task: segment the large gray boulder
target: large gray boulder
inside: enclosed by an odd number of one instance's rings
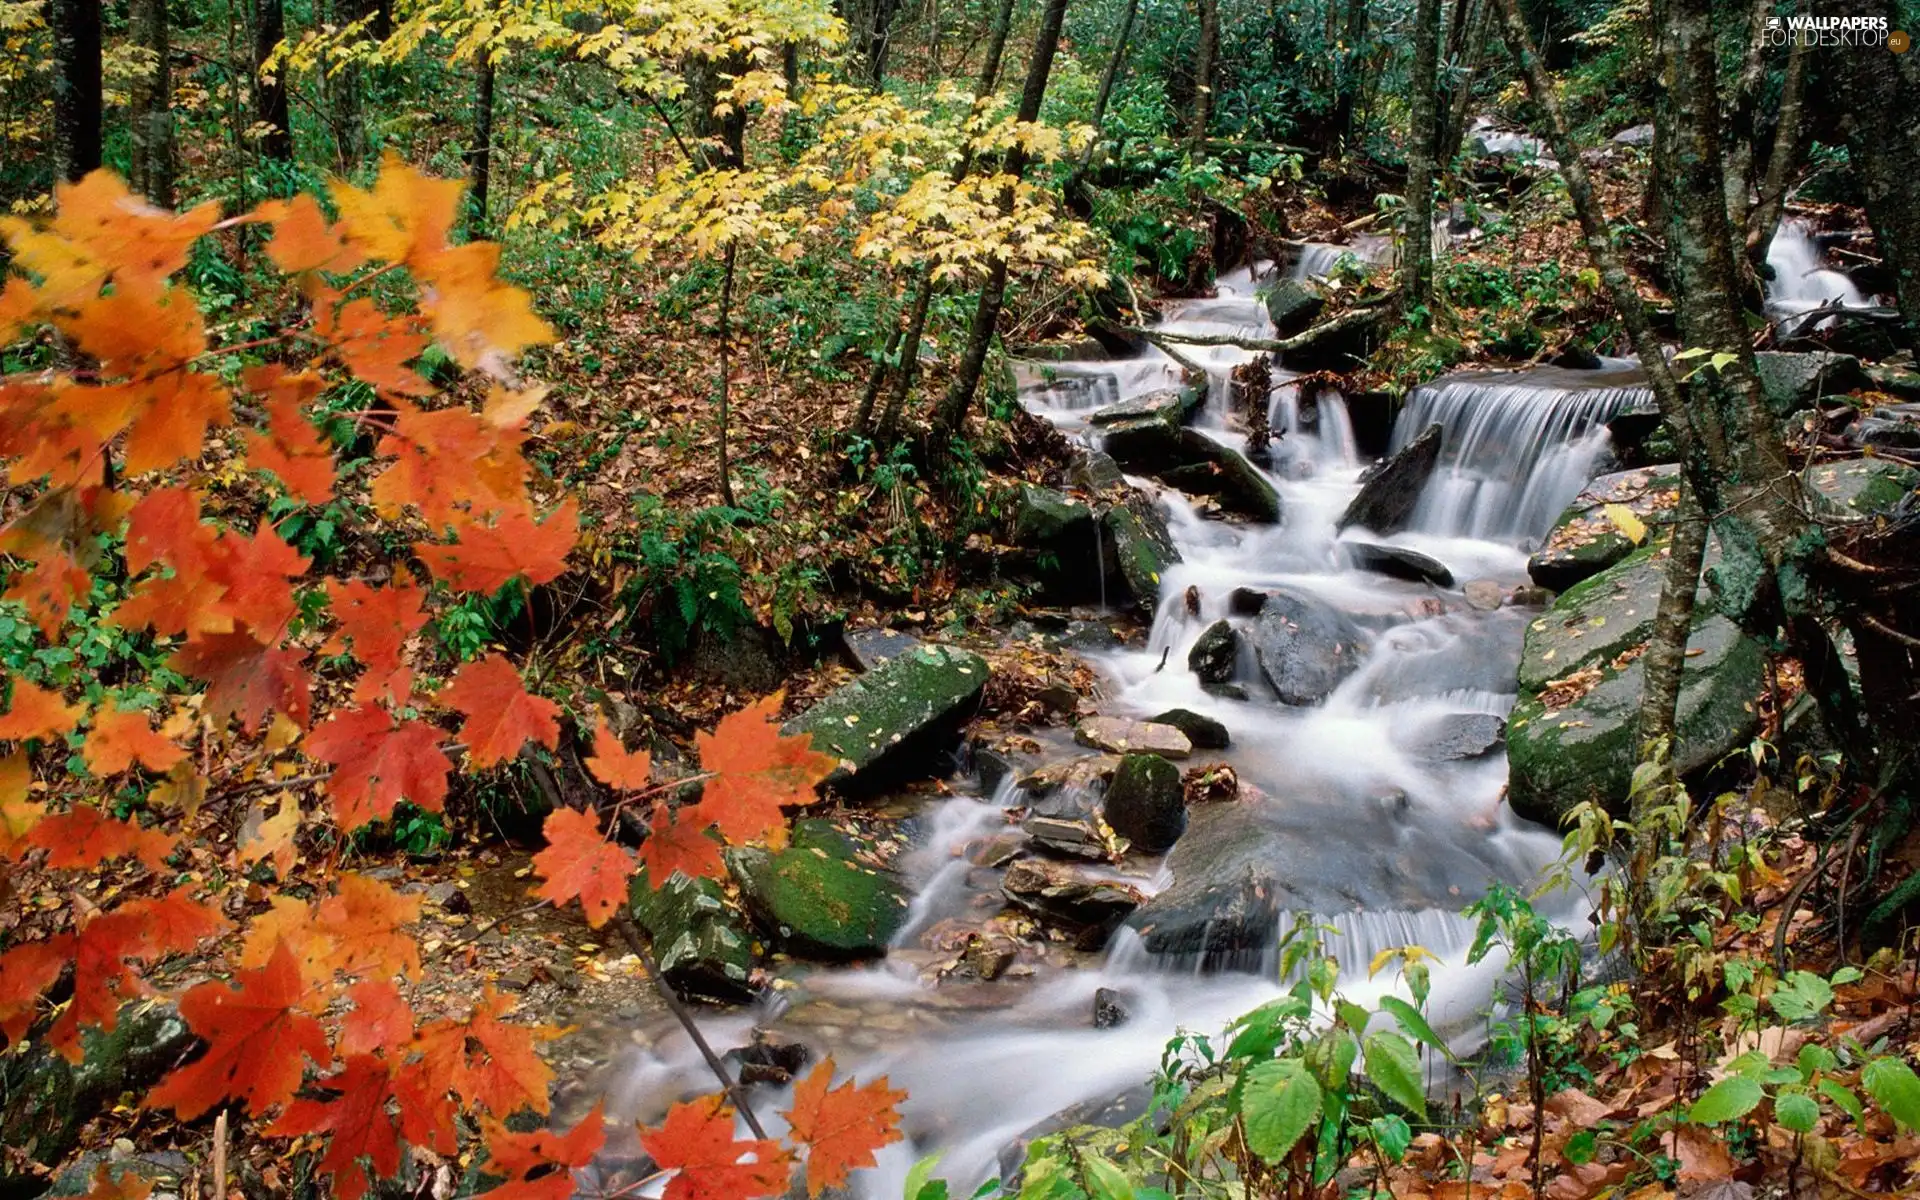
[[[1187,817],[1180,769],[1167,759],[1156,754],[1130,754],[1124,757],[1107,787],[1103,802],[1103,816],[1109,826],[1142,853],[1158,854],[1171,848],[1185,829]]]
[[[1365,636],[1346,615],[1313,595],[1287,588],[1268,592],[1259,612],[1245,632],[1263,674],[1284,704],[1304,706],[1318,704],[1358,667],[1365,650]]]
[[[1424,487],[1438,464],[1443,438],[1442,427],[1434,423],[1371,474],[1337,523],[1338,530],[1358,526],[1382,535],[1398,532],[1408,524]]]
[[[1107,539],[1105,552],[1112,555],[1114,570],[1109,573],[1125,586],[1143,612],[1151,618],[1157,607],[1162,576],[1167,568],[1182,561],[1164,519],[1151,499],[1137,492],[1130,492],[1126,499],[1108,509],[1101,520]]]
[[[636,876],[630,888],[630,908],[635,923],[648,934],[657,962],[666,981],[684,998],[730,1003],[746,1001],[754,995],[750,977],[754,964],[753,939],[745,916],[716,881],[676,873],[657,889],[652,886],[646,869]]]
[[[1755,354],[1756,366],[1765,400],[1776,415],[1784,417],[1802,409],[1819,406],[1829,398],[1868,388],[1873,384],[1856,358],[1827,351],[1801,352],[1762,351]]]
[[[1805,483],[1815,498],[1815,511],[1824,520],[1846,522],[1862,520],[1890,511],[1920,485],[1920,473],[1910,467],[1881,458],[1860,458],[1813,465],[1806,470]]]
[[[782,728],[786,735],[810,734],[814,749],[837,756],[841,763],[826,782],[841,792],[863,794],[903,780],[937,775],[946,752],[977,709],[990,671],[985,658],[950,645],[924,645],[892,658],[833,692]]]
[[[1050,488],[1023,483],[1013,497],[1008,536],[1011,544],[1028,552],[1032,570],[1048,599],[1068,605],[1098,599],[1105,545],[1093,507]]]
[[[1286,278],[1276,281],[1265,290],[1262,297],[1270,318],[1280,336],[1288,337],[1306,331],[1325,307],[1325,295],[1321,290],[1302,280]]]
[[[1200,388],[1182,387],[1155,390],[1097,410],[1088,417],[1089,423],[1095,426],[1109,426],[1146,418],[1177,426],[1186,423],[1205,402],[1205,392]]]
[[[1158,416],[1136,417],[1107,426],[1103,448],[1121,467],[1137,473],[1151,475],[1187,493],[1213,496],[1224,509],[1264,522],[1277,523],[1281,517],[1280,499],[1271,482],[1238,451],[1203,434]]]
[[[814,818],[795,822],[789,846],[777,852],[750,847],[728,853],[729,865],[749,914],[774,948],[798,956],[828,960],[845,960],[882,954],[905,920],[910,896],[892,874],[864,864],[872,848],[826,820]]]
[[[1609,514],[1610,506],[1622,506],[1648,527],[1669,519],[1679,502],[1680,468],[1675,463],[1610,473],[1593,479],[1560,516],[1542,547],[1528,562],[1528,572],[1535,584],[1560,593],[1627,558],[1638,546]]]
[[[1664,543],[1642,547],[1623,561],[1563,593],[1547,611],[1529,623],[1516,676],[1522,695],[1538,692],[1550,683],[1592,665],[1607,662],[1647,640],[1651,633],[1663,581]],[[1711,607],[1712,596],[1703,586],[1695,602]],[[1709,560],[1718,560],[1716,543],[1710,551]]]

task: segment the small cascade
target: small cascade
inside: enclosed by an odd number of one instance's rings
[[[1543,140],[1525,133],[1498,129],[1492,117],[1483,115],[1475,118],[1469,127],[1466,136],[1469,144],[1477,148],[1482,155],[1493,157],[1511,157],[1549,168],[1557,168],[1557,162]]]
[[[1786,323],[1816,309],[1837,303],[1840,307],[1861,308],[1870,306],[1871,302],[1843,272],[1831,268],[1804,223],[1789,220],[1781,224],[1769,246],[1767,262],[1774,276],[1765,289],[1767,310],[1776,323]],[[1834,319],[1830,317],[1818,322],[1815,328],[1822,330],[1833,327]]]
[[[1573,371],[1549,366],[1510,372],[1476,372],[1448,377],[1414,389],[1394,431],[1394,449],[1398,450],[1435,422],[1446,431],[1441,463],[1422,496],[1413,521],[1416,529],[1443,536],[1512,541],[1542,537],[1590,477],[1594,464],[1607,443],[1606,422],[1622,413],[1651,406],[1652,394],[1638,370]]]
[[[1287,270],[1287,277],[1294,280],[1324,279],[1331,276],[1344,258],[1364,269],[1378,265],[1391,255],[1391,239],[1380,235],[1362,235],[1349,244],[1306,242],[1297,244]]]

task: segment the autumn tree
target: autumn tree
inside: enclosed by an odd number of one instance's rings
[[[258,145],[260,153],[270,159],[291,162],[293,151],[290,101],[285,79],[275,65],[277,49],[285,37],[284,0],[254,0],[253,13],[254,50],[253,55],[253,118],[259,128]]]

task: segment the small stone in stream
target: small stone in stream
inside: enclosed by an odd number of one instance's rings
[[[1504,601],[1504,590],[1498,582],[1490,579],[1476,579],[1465,583],[1463,590],[1467,603],[1471,608],[1481,611],[1492,611],[1501,607]]]
[[[1112,717],[1095,717],[1083,721],[1076,727],[1075,738],[1080,744],[1121,754],[1142,753],[1158,754],[1170,758],[1186,758],[1192,753],[1192,743],[1184,733],[1172,726]]]
[[[1118,465],[1111,456],[1101,451],[1086,451],[1074,460],[1068,468],[1068,480],[1071,485],[1084,490],[1097,492],[1124,484],[1124,477]]]
[[[1224,683],[1232,680],[1238,653],[1238,638],[1232,626],[1224,619],[1209,626],[1197,639],[1188,655],[1188,666],[1203,682]]]
[[[1454,581],[1452,571],[1433,557],[1404,547],[1360,541],[1342,542],[1350,559],[1357,568],[1412,582],[1426,582],[1442,587],[1451,587]]]
[[[1142,853],[1157,854],[1171,848],[1185,828],[1186,815],[1180,770],[1172,762],[1156,754],[1132,754],[1123,759],[1103,797],[1103,815],[1107,824]]]
[[[1544,607],[1553,603],[1554,593],[1549,589],[1535,585],[1522,585],[1514,588],[1507,596],[1507,603],[1516,607]]]
[[[1264,606],[1267,596],[1265,592],[1243,587],[1236,587],[1229,595],[1229,609],[1233,614],[1247,616],[1258,615]]]
[[[1103,754],[1094,754],[1056,761],[1045,765],[1027,774],[1018,781],[1020,788],[1033,797],[1043,797],[1062,789],[1092,790],[1110,777],[1119,764],[1118,756]]]
[[[1070,623],[1066,631],[1056,639],[1059,645],[1068,649],[1094,651],[1111,649],[1120,645],[1120,639],[1104,621],[1078,620]]]
[[[1112,989],[1103,987],[1096,990],[1093,1005],[1093,1024],[1096,1029],[1109,1029],[1125,1024],[1129,1015],[1122,1003],[1120,994]]]
[[[1236,773],[1232,767],[1221,762],[1190,767],[1182,778],[1183,794],[1188,805],[1208,802],[1232,800],[1238,796],[1239,784]]]
[[[1027,858],[1011,865],[1002,880],[1002,892],[1013,905],[1045,920],[1098,933],[1102,940],[1116,925],[1143,902],[1142,893],[1127,885],[1086,874],[1085,867]]]
[[[847,630],[842,636],[849,656],[860,671],[865,672],[874,670],[887,661],[920,645],[920,640],[912,635],[900,631],[876,628]]]
[[[462,892],[455,881],[447,880],[432,885],[425,889],[423,897],[429,903],[446,909],[453,902],[455,897],[462,896]]]
[[[1183,708],[1175,708],[1149,719],[1152,723],[1171,725],[1185,733],[1194,748],[1212,750],[1227,749],[1230,743],[1229,731],[1223,723],[1211,717]]]
[[[1071,857],[1102,861],[1115,857],[1113,848],[1091,821],[1035,816],[1026,819],[1022,827],[1037,848]]]
[[[805,1044],[769,1030],[755,1029],[751,1044],[729,1051],[725,1057],[737,1063],[740,1082],[749,1084],[760,1083],[784,1086],[805,1069],[812,1057],[812,1052]]]
[[[1407,792],[1399,788],[1386,788],[1375,794],[1374,799],[1384,811],[1395,817],[1400,817],[1411,811],[1411,800]]]
[[[1028,838],[1018,832],[1010,831],[986,839],[968,846],[967,860],[978,866],[989,868],[998,868],[1013,860],[1026,848]]]
[[[1077,709],[1080,698],[1078,691],[1063,683],[1052,683],[1041,689],[1035,696],[1040,703],[1052,711],[1062,713],[1072,713]]]
[[[525,992],[534,982],[535,972],[532,964],[520,963],[510,968],[500,974],[497,981],[499,985],[508,990],[519,992]]]
[[[1480,713],[1456,713],[1442,718],[1410,740],[1406,748],[1410,755],[1432,761],[1460,761],[1479,757],[1494,751],[1504,745],[1506,724],[1505,719],[1497,715]]]
[[[1200,616],[1202,596],[1197,585],[1190,585],[1185,591],[1184,596],[1186,608],[1190,616]]]
[[[1443,441],[1442,427],[1434,423],[1370,475],[1335,527],[1341,530],[1357,525],[1382,536],[1406,528],[1428,479],[1438,463]]]
[[[1008,939],[996,936],[973,936],[960,957],[960,965],[972,975],[984,981],[992,981],[1001,977],[1017,958],[1017,947]]]

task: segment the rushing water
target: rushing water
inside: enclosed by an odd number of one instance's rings
[[[1767,262],[1774,275],[1766,290],[1767,309],[1776,322],[1790,322],[1794,318],[1831,304],[1852,308],[1868,307],[1871,302],[1853,283],[1847,275],[1831,268],[1805,225],[1797,221],[1782,221],[1768,248]],[[1836,321],[1830,317],[1818,322],[1816,329],[1830,329]]]
[[[1239,772],[1245,805],[1303,889],[1347,899],[1323,913],[1349,996],[1364,1002],[1392,984],[1366,976],[1365,965],[1382,948],[1419,943],[1438,955],[1430,1018],[1465,1047],[1479,1043],[1502,963],[1464,964],[1470,929],[1457,910],[1493,881],[1529,883],[1558,851],[1552,833],[1514,821],[1503,804],[1504,755],[1436,763],[1416,752],[1423,731],[1458,714],[1505,715],[1528,609],[1473,610],[1458,592],[1354,570],[1342,543],[1352,536],[1385,541],[1439,558],[1458,579],[1524,583],[1525,549],[1584,481],[1608,416],[1643,397],[1619,371],[1450,380],[1416,393],[1395,434],[1401,444],[1435,420],[1445,427],[1449,454],[1411,529],[1387,539],[1335,527],[1363,476],[1344,402],[1333,391],[1302,398],[1289,373],[1275,369],[1270,417],[1280,438],[1271,475],[1285,514],[1276,527],[1209,521],[1181,494],[1156,488],[1183,561],[1166,572],[1157,617],[1145,643],[1096,656],[1108,683],[1105,712],[1146,717],[1177,705],[1215,716],[1231,730],[1233,749],[1218,754]],[[944,958],[933,946],[997,911],[999,873],[968,852],[1010,832],[1027,799],[1010,780],[992,794],[959,795],[932,803],[901,866],[917,895],[893,950],[880,963],[805,973],[766,1010],[709,1017],[707,1034],[719,1045],[742,1045],[755,1022],[776,1024],[866,1080],[883,1073],[911,1096],[904,1107],[907,1138],[856,1182],[864,1195],[891,1200],[914,1159],[938,1151],[943,1173],[965,1188],[996,1171],[1008,1146],[1069,1109],[1086,1114],[1141,1089],[1177,1029],[1210,1032],[1281,991],[1271,948],[1225,961],[1156,954],[1124,927],[1099,957],[1029,945],[1019,968],[993,983],[922,978]],[[1366,636],[1362,665],[1316,707],[1210,695],[1185,666],[1189,648],[1208,623],[1233,616],[1229,597],[1236,587],[1307,591],[1343,610]],[[1022,366],[1021,395],[1032,410],[1083,436],[1091,408],[1179,382],[1179,364],[1153,348],[1133,360]],[[687,1040],[668,1033],[630,1055],[608,1090],[610,1116],[649,1119],[678,1097],[712,1088]],[[1169,305],[1168,331],[1272,335],[1257,289],[1264,267],[1223,277],[1216,298]],[[1231,347],[1196,348],[1191,355],[1215,382],[1195,427],[1230,446],[1243,440],[1223,381],[1250,354]],[[1164,861],[1135,855],[1106,871],[1150,895],[1171,885]],[[1115,994],[1127,1017],[1118,1027],[1095,1028],[1092,1013],[1101,988]],[[757,1107],[769,1115],[785,1098],[768,1096]]]

